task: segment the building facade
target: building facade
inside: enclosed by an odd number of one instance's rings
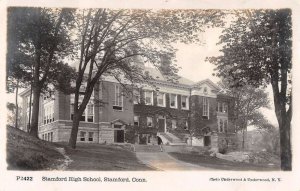
[[[208,79],[195,83],[184,78],[179,78],[177,83],[170,82],[165,79],[163,75],[153,68],[147,68],[149,74],[153,76],[156,80],[152,82],[153,85],[142,85],[138,88],[133,89],[131,94],[125,94],[123,86],[115,80],[110,78],[103,79],[95,86],[94,91],[83,115],[80,122],[77,140],[78,142],[95,143],[124,143],[128,142],[136,144],[168,144],[173,145],[193,143],[202,146],[220,147],[220,145],[234,145],[235,140],[234,115],[234,98],[221,94],[220,88]],[[39,137],[44,140],[56,142],[65,142],[69,140],[72,124],[74,95],[66,95],[57,91],[52,95],[42,96],[40,100],[39,127]],[[27,90],[21,93],[23,100],[23,113],[22,126],[26,128],[28,124],[30,91]]]

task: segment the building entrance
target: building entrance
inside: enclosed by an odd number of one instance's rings
[[[159,118],[158,121],[158,132],[165,132],[165,119],[163,118]]]

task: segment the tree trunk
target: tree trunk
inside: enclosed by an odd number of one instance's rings
[[[18,128],[18,112],[19,114],[18,107],[18,92],[19,84],[19,80],[17,80],[16,89],[16,95],[15,100],[16,104],[15,102],[16,107],[15,122],[15,128]]]
[[[284,115],[281,118],[282,123],[280,125],[279,123],[280,139],[280,145],[281,165],[281,169],[286,171],[287,170],[292,170],[292,155],[291,151],[290,132],[290,122],[288,118]]]
[[[293,170],[292,169],[292,155],[291,151],[290,132],[290,124],[292,116],[292,102],[291,102],[289,107],[290,107],[288,111],[286,111],[286,99],[285,95],[285,91],[284,94],[280,93],[279,94],[278,81],[274,80],[273,79],[272,83],[274,101],[275,111],[275,112],[279,127],[280,141],[280,147],[281,165],[281,169],[285,171]]]
[[[40,100],[41,88],[37,85],[36,85],[33,90],[33,101],[32,118],[32,122],[31,124],[29,133],[33,136],[38,138],[38,129],[39,113],[39,106]]]
[[[242,132],[242,148],[244,151],[245,143],[245,131],[243,127]]]
[[[69,146],[74,149],[76,148],[77,137],[78,131],[80,120],[79,121],[80,117],[79,114],[74,111],[73,120],[71,133],[69,141]]]
[[[32,84],[30,87],[30,98],[29,103],[30,101],[29,106],[29,112],[28,123],[28,127],[30,128],[27,128],[27,132],[30,132],[31,120],[31,115],[32,111],[31,113],[32,107],[31,108],[32,104]]]

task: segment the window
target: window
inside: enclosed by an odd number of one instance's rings
[[[44,124],[46,124],[50,123],[54,121],[54,102],[52,101],[50,102],[49,102],[45,104],[44,103],[43,110],[43,120]]]
[[[223,120],[221,119],[219,119],[219,132],[223,132]]]
[[[50,141],[53,142],[53,132],[51,132],[50,135],[51,138]]]
[[[208,98],[204,97],[203,98],[203,116],[202,114],[203,118],[204,119],[209,119],[209,102]]]
[[[205,95],[206,93],[207,95],[207,87],[204,87],[203,91]]]
[[[80,121],[87,122],[94,122],[94,105],[92,101],[91,101],[87,104],[86,108],[83,113],[81,117],[80,116]],[[70,116],[71,120],[73,120],[74,114],[74,102],[75,101],[71,100],[70,109]],[[78,105],[82,104],[79,101]]]
[[[218,119],[219,123],[218,121],[219,132],[223,132],[227,133],[228,127],[228,120],[226,119]]]
[[[216,111],[220,112],[223,112],[223,104],[220,102],[218,102],[218,110]]]
[[[81,118],[80,116],[80,121],[84,121],[85,123],[85,119],[87,108],[86,108],[82,114]],[[77,104],[80,105],[82,103]]]
[[[163,107],[165,107],[165,94],[160,92],[157,94],[157,105]]]
[[[173,119],[171,121],[172,125],[172,129],[176,129],[177,127],[177,121]]]
[[[140,94],[139,90],[135,89],[133,92],[133,103],[135,104],[139,104],[140,102]]]
[[[45,136],[45,140],[48,141],[48,137],[46,133]]]
[[[86,132],[81,131],[80,134],[80,141],[85,141],[85,138]]]
[[[73,120],[74,110],[74,103],[71,103],[70,108],[71,120]]]
[[[153,105],[153,92],[149,91],[145,91],[145,104],[148,105]]]
[[[170,97],[170,107],[173,108],[177,108],[177,95],[175,94],[171,94]]]
[[[188,96],[181,96],[181,108],[184,109],[188,109]]]
[[[134,124],[135,126],[139,126],[139,116],[134,116]]]
[[[223,112],[226,113],[228,112],[228,107],[227,103],[223,103]]]
[[[113,105],[113,109],[121,111],[123,110],[123,97],[121,91],[120,85],[116,84],[115,87],[115,99]]]
[[[147,117],[147,125],[148,127],[152,127],[153,125],[153,121],[152,117]]]
[[[93,132],[89,132],[88,136],[89,135],[88,141],[93,141],[93,137],[94,133]]]
[[[223,128],[225,133],[227,133],[228,127],[228,120],[224,119],[226,120],[223,120],[223,127],[225,128]]]
[[[93,104],[88,104],[87,107],[87,121],[90,122],[94,122],[93,118],[94,114],[94,108]]]
[[[43,114],[44,124],[46,124],[46,117],[45,113],[46,111],[44,107],[43,109]],[[29,116],[26,117],[29,118]]]

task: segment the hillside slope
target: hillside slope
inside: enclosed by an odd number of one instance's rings
[[[36,138],[31,136],[27,133],[17,129],[11,127],[7,127],[7,160],[8,170],[46,170],[53,169],[64,160],[64,157],[58,152],[53,144]]]

